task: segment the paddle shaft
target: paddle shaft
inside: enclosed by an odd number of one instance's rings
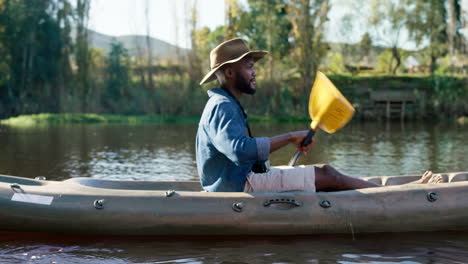
[[[314,136],[315,132],[315,131],[311,129],[308,133],[306,137],[304,139],[301,144],[302,147],[306,146],[310,144],[313,136]],[[299,150],[298,150],[288,164],[288,166],[295,166],[296,163],[300,156],[301,156],[302,152]]]

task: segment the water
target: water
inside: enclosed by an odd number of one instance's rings
[[[134,263],[219,263],[227,264],[240,263],[340,263],[344,264],[363,263],[397,263],[404,264],[427,263],[465,263],[468,259],[468,233],[409,233],[405,234],[357,235],[353,240],[351,236],[313,236],[291,237],[199,237],[195,238],[167,237],[140,238],[104,237],[96,237],[22,236],[11,234],[2,235],[0,239],[0,263],[76,263],[99,264]]]
[[[263,263],[466,263],[468,259],[468,232],[423,233],[331,236],[280,237],[161,237],[141,238],[67,236],[0,233],[0,263]],[[135,126],[113,125],[59,125],[24,129],[0,126],[0,174],[28,177],[45,176],[51,180],[60,180],[72,177],[91,177],[109,179],[166,180],[197,180],[194,150],[195,125],[143,125]],[[355,123],[332,135],[321,133],[317,134],[314,146],[306,157],[300,159],[300,163],[328,163],[343,172],[357,177],[387,175],[416,174],[428,169],[438,172],[468,171],[468,127],[444,124],[400,123]],[[303,128],[303,124],[284,124],[264,125],[252,124],[253,134],[269,136]],[[278,165],[287,163],[295,151],[291,146],[274,153],[271,157],[271,164]]]
[[[197,180],[194,146],[197,125],[191,125],[145,125],[135,126],[113,125],[68,125],[41,127],[31,129],[0,127],[0,173],[26,177],[45,176],[49,179],[60,180],[72,177],[90,177],[110,179],[167,180]],[[307,164],[328,163],[345,173],[356,177],[411,174],[417,174],[429,169],[438,172],[467,171],[468,141],[468,126],[463,126],[444,124],[425,124],[417,123],[403,124],[398,123],[358,123],[352,124],[335,134],[318,133],[315,139],[315,143],[309,154],[298,162]],[[252,124],[253,134],[259,136],[270,136],[304,128],[303,124],[285,124],[263,125]],[[296,151],[291,145],[272,154],[271,159],[272,165],[285,165]]]

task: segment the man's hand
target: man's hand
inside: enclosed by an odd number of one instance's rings
[[[272,137],[270,137],[270,153],[289,144],[290,143],[294,144],[298,149],[300,151],[304,154],[307,154],[307,152],[313,144],[313,138],[311,141],[307,146],[302,147],[301,144],[304,139],[307,135],[309,131],[310,130],[304,130],[302,131],[296,131]]]
[[[313,137],[311,140],[309,144],[305,146],[303,146],[301,145],[307,135],[309,131],[310,130],[301,130],[303,131],[299,131],[291,132],[289,133],[290,137],[290,142],[296,145],[297,149],[303,153],[305,155],[306,155],[308,151],[313,144],[314,142]]]

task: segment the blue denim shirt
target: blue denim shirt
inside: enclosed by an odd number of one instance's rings
[[[243,191],[247,176],[256,160],[265,161],[269,158],[270,145],[268,137],[252,138],[248,137],[246,124],[247,120],[240,107],[232,97],[224,89],[216,88],[208,91],[209,99],[204,109],[199,125],[196,140],[196,151],[197,167],[202,187],[207,191],[234,192]]]

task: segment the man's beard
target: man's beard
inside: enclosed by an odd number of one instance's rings
[[[249,94],[252,95],[256,93],[256,89],[251,87],[250,82],[250,80],[246,80],[240,73],[236,72],[236,76],[235,87],[240,91],[243,93]]]

